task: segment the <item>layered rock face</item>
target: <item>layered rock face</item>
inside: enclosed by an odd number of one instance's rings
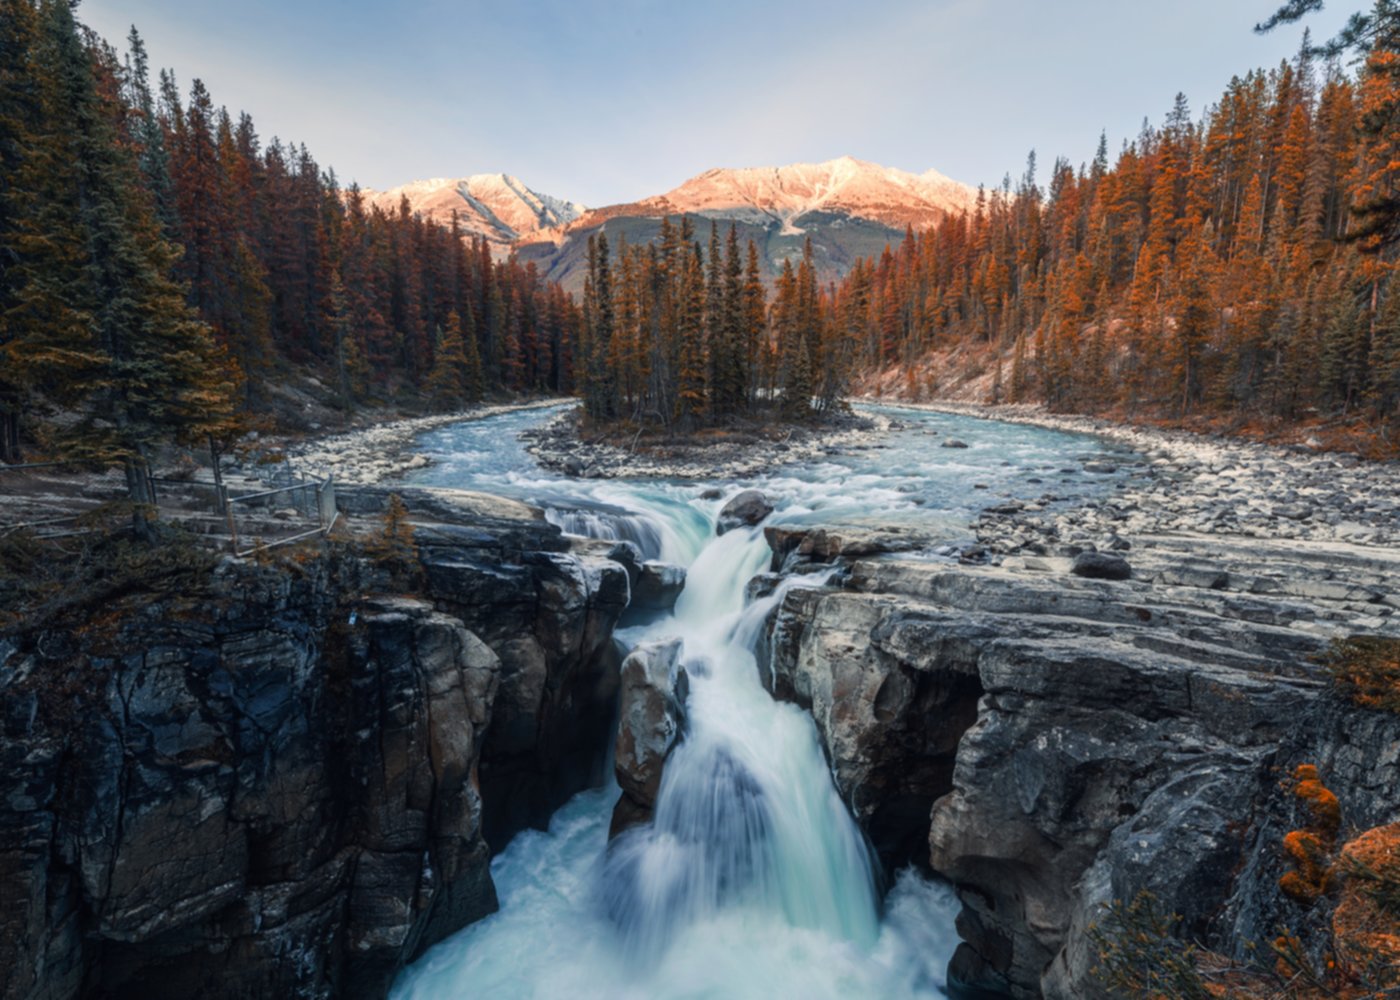
[[[1183,915],[1185,934],[1242,956],[1248,941],[1271,941],[1287,905],[1278,893],[1279,841],[1293,818],[1279,773],[1301,761],[1315,762],[1342,802],[1346,824],[1371,825],[1400,818],[1400,717],[1337,705],[1311,660],[1338,633],[1398,630],[1400,553],[1250,541],[1139,539],[1131,554],[1131,580],[1090,579],[1071,574],[1069,558],[1010,561],[1003,567],[974,567],[890,557],[853,561],[846,590],[791,591],[776,615],[766,653],[774,692],[811,707],[841,792],[888,862],[920,854],[912,845],[927,836],[929,864],[956,884],[964,904],[953,981],[1015,997],[1094,997],[1089,929],[1105,903],[1152,890],[1165,910]]]
[[[458,617],[501,656],[501,689],[481,760],[481,786],[486,805],[485,835],[489,843],[502,846],[520,829],[546,826],[550,815],[576,792],[601,783],[606,773],[606,752],[615,725],[620,659],[611,632],[630,601],[628,570],[590,545],[573,552],[555,527],[530,517],[523,505],[478,495],[466,502],[460,494],[441,494],[471,506],[466,525],[435,525],[418,531],[418,546],[426,577],[426,593],[440,609]],[[429,504],[434,491],[408,491],[404,500],[421,507]]]
[[[626,571],[603,558],[572,553],[558,532],[525,507],[477,497],[406,490],[423,562],[414,597],[362,597],[407,589],[375,566],[343,551],[281,571],[225,561],[199,593],[159,597],[111,609],[83,630],[45,630],[0,643],[0,770],[7,782],[0,796],[0,993],[4,998],[250,996],[383,996],[398,969],[433,943],[496,908],[488,861],[518,827],[535,821],[602,772],[618,683],[610,630],[628,600]],[[343,497],[348,510],[366,515],[383,506],[386,495],[368,491]]]

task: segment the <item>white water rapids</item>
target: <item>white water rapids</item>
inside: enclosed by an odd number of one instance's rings
[[[680,636],[689,683],[683,739],[667,760],[654,821],[606,841],[617,785],[580,794],[554,815],[548,831],[524,831],[492,863],[501,910],[436,946],[400,976],[392,993],[396,1000],[606,998],[888,998],[944,996],[944,970],[958,939],[952,925],[958,907],[950,889],[906,869],[885,895],[876,863],[833,784],[812,720],[797,707],[772,700],[761,684],[753,652],[766,616],[789,588],[824,585],[825,574],[787,578],[776,593],[744,606],[745,583],[767,567],[770,552],[759,528],[715,534],[713,525],[724,500],[702,500],[698,484],[568,481],[541,472],[514,440],[519,429],[544,418],[537,413],[494,418],[437,432],[423,442],[440,461],[420,482],[504,492],[547,506],[550,519],[570,533],[634,541],[648,557],[688,566],[687,585],[672,615],[618,632],[625,643]],[[767,522],[907,522],[950,539],[965,535],[970,514],[989,494],[972,494],[976,482],[1003,494],[1033,497],[1053,475],[1062,494],[1097,488],[1058,469],[1068,448],[1098,450],[1091,439],[957,418],[900,412],[913,426],[895,435],[889,448],[720,487],[726,497],[752,484],[779,507]],[[929,446],[935,423],[940,434],[952,426],[974,446],[953,456]]]

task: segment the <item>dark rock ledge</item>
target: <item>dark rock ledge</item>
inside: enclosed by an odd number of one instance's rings
[[[383,997],[398,969],[431,944],[496,908],[489,859],[521,827],[541,824],[570,794],[602,780],[617,698],[619,665],[610,632],[629,599],[627,570],[597,553],[578,551],[530,507],[449,491],[402,490],[417,527],[422,573],[411,591],[343,546],[282,569],[224,561],[198,592],[133,601],[108,609],[82,629],[23,632],[0,638],[0,995],[9,1000],[84,997]],[[372,525],[388,494],[370,488],[341,495],[352,525]]]

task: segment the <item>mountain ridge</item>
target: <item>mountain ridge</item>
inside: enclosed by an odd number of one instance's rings
[[[803,232],[797,221],[814,212],[850,215],[901,230],[910,225],[921,229],[947,215],[973,208],[978,190],[933,170],[918,174],[846,156],[817,163],[796,163],[775,167],[712,168],[692,177],[664,194],[587,211],[563,228],[565,233],[589,228],[606,219],[626,215],[654,218],[687,214],[767,225],[778,222],[787,236]]]
[[[370,189],[362,191],[365,202],[388,212],[396,212],[404,199],[408,201],[410,211],[444,225],[450,225],[455,210],[462,232],[485,237],[490,242],[503,245],[516,243],[541,231],[566,225],[587,211],[586,207],[571,201],[536,191],[511,174],[495,173],[453,178],[440,177],[415,181],[382,191]]]
[[[715,167],[693,176],[663,194],[595,208],[538,192],[508,173],[415,181],[383,192],[366,192],[367,202],[394,213],[405,198],[411,211],[447,226],[455,210],[463,233],[485,237],[502,257],[512,252],[573,292],[581,289],[587,237],[602,230],[612,241],[645,242],[658,238],[661,219],[688,217],[698,224],[708,220],[738,225],[742,240],[753,240],[758,246],[767,278],[776,277],[784,261],[800,256],[805,239],[812,238],[819,273],[825,281],[843,276],[857,258],[878,254],[887,245],[900,243],[907,229],[925,230],[947,216],[974,209],[979,190],[931,169],[918,174],[847,156],[821,162],[738,168]]]

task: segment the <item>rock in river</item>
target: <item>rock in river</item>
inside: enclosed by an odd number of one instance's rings
[[[683,567],[659,561],[652,560],[643,563],[632,591],[630,607],[645,610],[669,610],[674,606],[686,585],[686,572]]]
[[[685,672],[678,664],[681,647],[680,639],[670,639],[638,645],[625,660],[622,667],[620,714],[615,753],[615,774],[623,792],[613,811],[610,836],[614,836],[626,828],[650,821],[659,791],[665,761],[681,735],[688,684]]]
[[[774,509],[763,494],[757,490],[748,489],[738,493],[721,510],[717,525],[717,533],[721,534],[738,527],[756,525],[769,515]]]

